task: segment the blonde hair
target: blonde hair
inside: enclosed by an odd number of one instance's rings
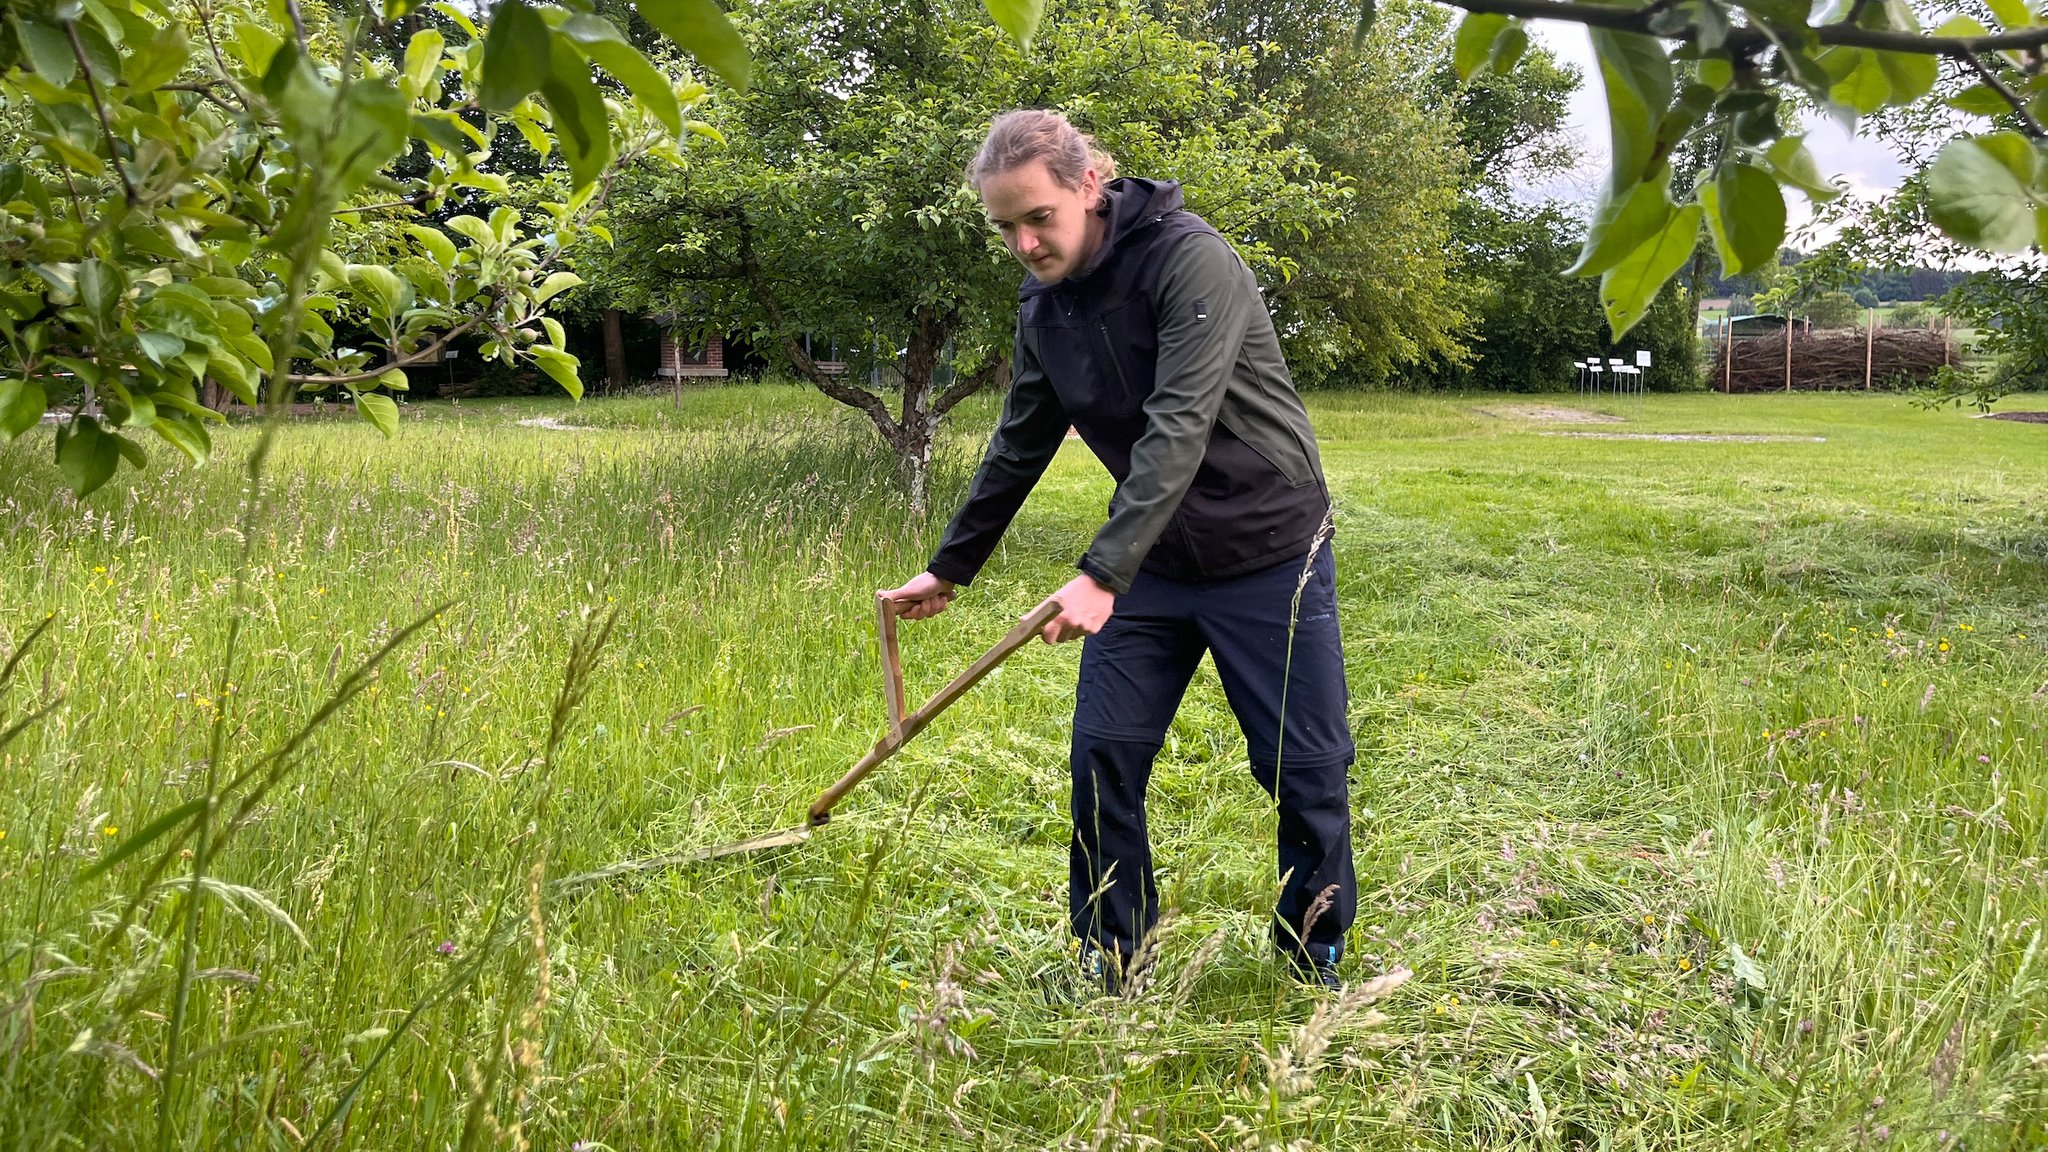
[[[1092,137],[1077,130],[1063,115],[1049,110],[1025,109],[1003,113],[992,122],[987,138],[966,171],[966,181],[979,192],[984,179],[1025,166],[1035,160],[1043,160],[1055,181],[1067,189],[1080,189],[1086,171],[1092,167],[1104,184],[1115,177],[1115,161]]]

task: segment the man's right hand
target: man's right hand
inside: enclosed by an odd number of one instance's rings
[[[898,604],[898,617],[909,620],[920,620],[934,616],[946,609],[954,595],[956,586],[925,571],[901,587],[884,592],[886,596]]]

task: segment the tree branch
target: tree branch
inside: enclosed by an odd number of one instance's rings
[[[2028,135],[2036,140],[2048,139],[2048,132],[2028,108],[2026,99],[2015,92],[1999,78],[1980,56],[1971,55],[1965,58],[1966,62],[1997,95],[2009,104]]]
[[[1810,34],[1822,45],[1852,47],[1924,55],[1936,55],[1963,58],[1986,52],[2019,51],[2048,46],[2048,26],[1965,37],[1931,36],[1915,32],[1864,28],[1845,23],[1785,25],[1773,22],[1768,26],[1782,37]],[[1624,8],[1571,0],[1446,0],[1453,6],[1472,12],[1531,19],[1548,19],[1667,39],[1649,28],[1650,7]],[[1770,38],[1761,27],[1735,27],[1727,42],[1738,51],[1768,47]]]
[[[84,78],[107,143],[110,161],[121,181],[127,205],[132,208],[137,203],[138,194],[130,176],[121,163],[118,144],[104,99],[81,41],[77,34],[75,20],[63,20],[62,25]]]
[[[750,286],[756,294],[784,350],[800,374],[828,397],[866,413],[885,437],[893,442],[901,427],[877,395],[847,384],[823,371],[791,333],[779,300],[753,250],[749,223],[742,211],[737,218],[741,263]]]
[[[958,404],[988,387],[1007,365],[1007,356],[996,356],[986,365],[969,375],[956,378],[954,384],[941,393],[931,406],[934,418],[942,417]]]
[[[354,373],[338,375],[289,375],[288,379],[293,385],[309,384],[330,385],[355,383],[376,378],[387,372],[407,367],[437,356],[453,340],[478,326],[485,319],[481,314],[470,318],[416,351],[394,359],[379,367]]]

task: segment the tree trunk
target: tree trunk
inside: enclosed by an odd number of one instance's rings
[[[949,317],[941,317],[928,308],[920,308],[902,367],[903,380],[900,412],[896,420],[897,435],[891,438],[905,482],[913,515],[922,517],[927,510],[932,441],[938,418],[932,406],[932,383],[946,339],[950,337],[953,326]]]
[[[607,378],[610,389],[615,392],[622,389],[627,384],[628,376],[620,310],[613,308],[602,309],[604,351],[606,360]]]
[[[959,403],[1000,378],[1008,383],[1009,361],[999,355],[974,373],[956,376],[948,387],[934,396],[933,379],[946,347],[962,324],[957,310],[920,305],[910,313],[909,345],[902,365],[903,387],[900,413],[892,416],[882,396],[841,375],[825,372],[805,347],[800,331],[787,321],[774,282],[753,251],[750,227],[743,215],[737,219],[741,268],[778,337],[781,347],[795,371],[828,397],[865,413],[895,453],[913,514],[923,516],[929,501],[929,477],[935,431],[947,413]]]

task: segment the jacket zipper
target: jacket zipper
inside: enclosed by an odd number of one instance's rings
[[[1129,401],[1132,395],[1127,379],[1115,354],[1106,323],[1097,321],[1097,329],[1105,355],[1113,371],[1123,399]]]

